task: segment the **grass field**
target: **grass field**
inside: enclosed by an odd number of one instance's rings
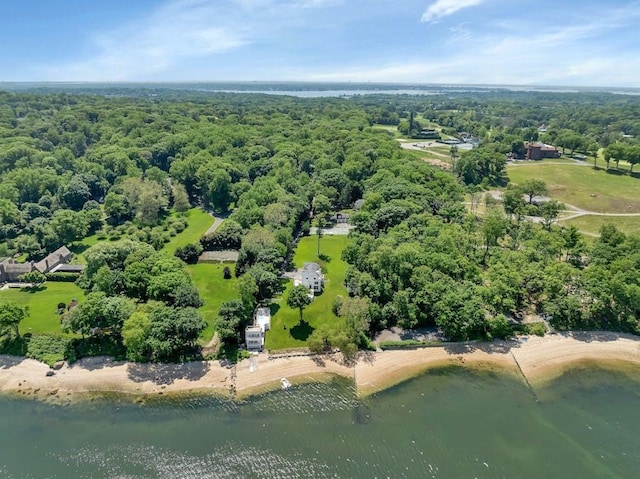
[[[556,165],[540,163],[534,163],[521,166],[509,166],[507,170],[510,180],[517,184],[531,178],[541,179],[547,183],[550,196],[560,201],[574,205],[585,210],[606,213],[640,213],[640,179],[624,175],[609,173],[602,169],[596,170],[588,166]]]
[[[630,234],[640,234],[640,217],[616,217],[590,216],[583,216],[565,221],[560,221],[557,225],[564,226],[575,226],[581,231],[597,235],[601,227],[606,224],[612,224],[625,233]]]
[[[214,218],[209,214],[198,208],[192,208],[186,213],[187,215],[188,227],[183,231],[172,238],[169,242],[165,244],[162,250],[172,254],[174,253],[177,247],[197,242],[214,223]]]
[[[63,334],[60,327],[60,317],[56,314],[57,304],[62,302],[67,304],[74,298],[81,302],[84,298],[84,293],[79,287],[72,283],[58,282],[47,282],[37,290],[23,289],[12,289],[0,291],[0,300],[14,301],[22,305],[28,305],[30,309],[30,316],[21,322],[20,327],[21,334],[30,333],[46,333]]]
[[[221,264],[199,263],[201,264],[188,265],[187,268],[191,275],[194,283],[205,303],[200,310],[204,320],[207,324],[207,328],[201,333],[201,338],[203,342],[207,342],[213,337],[214,331],[214,322],[220,305],[225,301],[238,298],[236,287],[237,281],[234,274],[231,279],[225,280],[223,276],[223,270],[225,266],[230,267],[231,271],[234,272],[235,264]]]
[[[320,241],[320,251],[323,259],[319,259],[317,253],[317,237],[306,237],[301,239],[296,250],[294,261],[296,267],[302,267],[303,263],[309,261],[316,261],[321,267],[326,280],[322,294],[317,296],[310,305],[305,308],[303,314],[303,324],[299,320],[299,310],[289,308],[286,304],[289,290],[293,287],[293,281],[289,281],[282,295],[271,304],[272,318],[271,329],[266,336],[266,348],[272,350],[305,346],[307,337],[321,324],[328,324],[332,327],[339,325],[342,320],[333,314],[331,309],[334,298],[339,294],[346,297],[347,293],[344,281],[347,265],[341,258],[341,253],[349,242],[349,238],[345,236],[325,236]]]

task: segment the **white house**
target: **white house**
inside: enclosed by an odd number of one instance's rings
[[[322,292],[324,279],[320,266],[314,262],[306,262],[303,266],[301,273],[301,283],[315,293],[319,293]]]
[[[263,307],[256,310],[253,324],[245,328],[245,337],[246,347],[248,351],[260,351],[264,348],[265,334],[270,328],[270,321],[271,317],[269,308]]]

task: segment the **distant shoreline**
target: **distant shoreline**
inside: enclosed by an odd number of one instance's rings
[[[528,337],[518,341],[450,345],[417,349],[362,353],[357,363],[350,365],[340,363],[337,356],[305,356],[270,359],[265,353],[252,360],[245,360],[233,366],[214,361],[177,364],[140,364],[113,361],[107,358],[87,358],[56,371],[54,376],[47,377],[48,366],[35,360],[8,356],[0,356],[0,394],[64,404],[98,396],[120,395],[139,401],[157,397],[194,394],[241,400],[250,396],[280,388],[280,379],[286,377],[294,386],[306,382],[324,382],[338,375],[352,380],[358,397],[365,397],[389,388],[436,368],[456,365],[466,367],[496,370],[518,377],[534,390],[581,363],[613,368],[625,365],[637,366],[640,374],[640,338],[629,335],[605,332],[586,332],[537,337]]]

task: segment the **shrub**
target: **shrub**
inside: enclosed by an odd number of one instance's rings
[[[340,316],[340,311],[344,302],[344,297],[341,295],[337,295],[334,299],[332,303],[332,311],[336,316]]]
[[[78,279],[80,275],[76,273],[60,272],[56,272],[52,273],[48,273],[45,275],[47,281],[58,282],[74,282]]]
[[[74,356],[78,358],[100,356],[109,356],[119,360],[125,359],[125,349],[121,342],[117,340],[114,336],[107,334],[93,336],[82,338],[78,338],[71,341],[71,344]]]
[[[21,282],[30,283],[38,285],[43,283],[47,279],[43,273],[34,270],[34,271],[20,275],[19,278]]]
[[[544,323],[543,322],[539,322],[537,323],[533,323],[527,324],[525,330],[526,328],[527,333],[542,337],[543,336],[545,335],[546,331],[546,327]]]
[[[43,334],[41,335],[33,335],[28,342],[27,347],[26,356],[33,359],[43,362],[51,366],[57,362],[67,359],[72,361],[76,359],[70,339],[63,337]]]
[[[202,246],[197,243],[193,243],[180,247],[178,247],[175,252],[174,255],[189,264],[194,264],[198,262],[199,257],[203,250]]]
[[[379,345],[381,349],[392,349],[403,348],[422,347],[441,346],[443,343],[439,341],[430,340],[422,341],[415,340],[409,339],[410,340],[390,341],[382,341]]]
[[[227,266],[225,266],[223,270],[223,275],[224,279],[231,279],[232,275],[231,269]]]

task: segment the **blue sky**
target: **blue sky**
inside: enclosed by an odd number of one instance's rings
[[[0,81],[250,81],[265,80],[444,83],[603,86],[640,87],[640,0],[199,0],[8,0],[0,2]]]

